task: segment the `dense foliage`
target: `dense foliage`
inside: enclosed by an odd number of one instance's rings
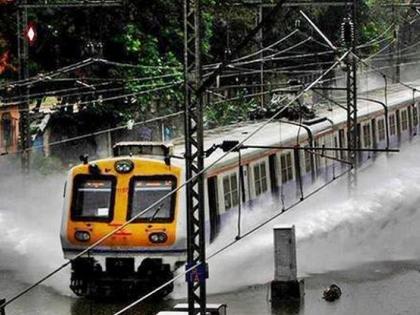
[[[96,123],[87,124],[92,131],[102,124],[110,126],[133,119],[140,120],[176,111],[182,108],[182,88],[177,82],[182,80],[183,48],[183,2],[170,0],[128,0],[125,6],[116,8],[29,10],[29,20],[35,22],[38,34],[36,43],[30,47],[29,67],[31,75],[56,69],[92,57],[138,65],[133,67],[97,64],[66,74],[67,76],[81,78],[88,84],[98,83],[90,78],[114,79],[113,88],[120,88],[115,94],[108,91],[100,95],[94,93],[62,99],[60,105],[78,101],[83,103],[77,116],[70,112],[62,112],[57,116],[73,120],[74,124],[87,123],[82,117],[100,117]],[[204,14],[203,30],[204,34],[204,64],[219,62],[224,58],[230,58],[230,54],[256,24],[257,9],[250,6],[234,6],[239,1],[227,0],[223,1],[203,0]],[[384,9],[381,4],[390,4],[390,0],[359,0],[359,41],[364,43],[385,32],[391,19],[397,24],[407,15],[406,11]],[[17,58],[15,4],[0,4],[0,81],[16,79]],[[250,91],[233,89],[224,93],[237,100],[207,107],[207,121],[209,126],[246,119],[246,111],[258,102],[254,99],[243,100],[240,96]],[[263,28],[265,46],[292,32],[299,24],[301,37],[310,36],[322,41],[302,18],[297,8],[284,8],[273,25]],[[344,15],[344,9],[339,7],[304,8],[332,41],[338,45],[340,41],[339,27]],[[40,84],[32,88],[37,91],[74,87],[74,80],[71,87],[65,82]],[[303,53],[321,49],[318,43],[309,42],[299,47],[298,52]],[[258,49],[258,39],[254,39],[238,54],[245,55]],[[285,81],[287,75],[267,75],[266,81],[273,83]],[[251,84],[258,81],[258,75],[239,78],[243,82]],[[238,83],[238,78],[233,76],[223,81],[221,85],[233,85]],[[103,103],[97,99],[111,97],[122,94],[130,95]],[[141,92],[173,84],[170,88],[150,94]],[[280,61],[267,65],[275,67],[294,64],[286,61]],[[332,56],[313,58],[318,63],[331,60]],[[379,49],[378,45],[373,45],[366,53]],[[146,81],[139,78],[151,78]]]

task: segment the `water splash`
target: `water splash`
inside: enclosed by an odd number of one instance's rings
[[[210,261],[210,278],[208,284],[208,292],[213,293],[233,291],[239,288],[271,281],[274,273],[273,242],[273,228],[276,224],[287,225],[295,225],[297,236],[298,268],[299,275],[303,277],[313,274],[341,271],[369,263],[388,261],[420,260],[420,250],[417,245],[420,240],[420,235],[417,231],[420,220],[420,166],[418,166],[418,152],[420,148],[420,141],[416,140],[406,145],[398,155],[382,155],[371,165],[367,165],[358,171],[358,188],[349,195],[346,178],[339,179],[323,191],[312,197],[245,240],[241,241],[222,254]],[[216,250],[210,245],[209,252]],[[225,238],[225,243],[232,240]]]
[[[32,284],[64,263],[59,236],[61,218],[62,196],[64,181],[64,175],[43,176],[32,174],[27,176],[2,176],[0,180],[0,225],[2,229],[2,236],[0,240],[0,272],[8,272],[13,274],[17,281]],[[70,292],[68,288],[70,271],[66,270],[53,277],[44,284],[62,294],[69,295]]]

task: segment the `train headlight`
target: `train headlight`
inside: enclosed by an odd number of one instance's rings
[[[115,170],[119,173],[128,173],[132,171],[134,167],[134,163],[130,160],[120,160],[122,161],[117,161],[115,164]]]
[[[151,233],[149,236],[149,238],[150,242],[155,243],[164,243],[166,242],[168,238],[166,234],[161,232],[157,233]]]
[[[89,241],[91,237],[89,232],[85,231],[76,231],[74,235],[75,239],[81,242],[85,242]]]

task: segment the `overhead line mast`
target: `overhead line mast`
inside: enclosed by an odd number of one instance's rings
[[[342,27],[342,37],[344,46],[352,52],[346,59],[347,85],[347,143],[349,151],[349,160],[353,166],[357,164],[356,150],[359,145],[359,140],[357,118],[357,65],[356,58],[357,34],[356,36],[357,29],[356,25],[357,13],[357,7],[356,0],[353,0],[353,3],[347,7],[347,16],[343,22]]]
[[[186,274],[186,278],[188,286],[188,303],[190,315],[196,315],[195,304],[199,304],[199,314],[206,315],[206,279],[208,274],[206,261],[204,215],[204,176],[200,173],[204,168],[203,129],[203,93],[198,92],[202,83],[202,23],[201,0],[184,0],[184,72],[185,81],[184,85],[185,105],[185,149],[186,171],[186,180],[193,178],[187,185],[186,189],[187,223],[187,270],[194,266],[198,266]]]
[[[225,59],[204,81],[202,75],[202,16],[200,0],[184,0],[184,61],[185,143],[186,180],[194,179],[188,183],[186,188],[187,222],[187,271],[186,278],[188,285],[188,295],[189,315],[194,315],[198,313],[202,315],[206,315],[206,279],[208,275],[205,246],[204,185],[204,178],[202,172],[204,168],[203,129],[203,94],[222,72],[230,61]],[[312,2],[288,3],[284,0],[280,0],[275,3],[266,4],[272,8],[271,12],[261,19],[259,24],[250,32],[238,46],[231,56],[235,56],[243,48],[255,37],[265,24],[270,23],[283,5],[307,6],[328,5],[347,6],[351,2],[334,2],[322,3]],[[355,91],[356,86],[355,75],[355,61],[353,57],[352,69],[351,86],[354,90],[350,102],[355,109]],[[265,5],[259,1],[255,3],[247,3],[243,0],[239,5]],[[357,119],[355,131],[357,136]],[[199,306],[199,310],[196,310],[195,304]],[[352,144],[354,138],[349,138]],[[356,116],[352,116],[352,123]],[[356,111],[352,112],[357,115]]]

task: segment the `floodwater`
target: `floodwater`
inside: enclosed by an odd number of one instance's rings
[[[420,282],[419,262],[414,260],[409,262],[384,262],[362,266],[356,269],[313,276],[305,279],[305,295],[301,303],[295,302],[271,307],[269,285],[258,285],[245,288],[232,293],[227,293],[209,296],[207,301],[228,304],[228,315],[355,315],[372,315],[419,314],[420,306],[419,292]],[[6,314],[81,315],[112,315],[124,307],[126,303],[99,303],[62,295],[58,292],[44,287],[40,287],[6,309]],[[161,310],[169,310],[171,306],[178,302],[174,300],[168,300],[160,303],[152,302],[139,305],[125,313],[130,314],[155,315]],[[22,289],[25,285],[16,281],[9,273],[2,273],[0,291],[5,295],[10,294],[18,288]],[[332,283],[339,285],[342,291],[341,299],[331,303],[326,303],[322,298],[322,291]],[[10,288],[5,284],[11,284]]]
[[[245,315],[250,314],[272,315],[313,314],[327,315],[340,314],[377,315],[420,314],[420,230],[420,167],[418,155],[420,151],[420,139],[414,139],[411,144],[405,144],[399,154],[380,155],[373,164],[365,166],[358,171],[358,188],[350,194],[347,188],[347,179],[343,177],[260,230],[236,244],[210,261],[210,278],[208,282],[209,302],[227,303],[229,314]],[[64,177],[61,173],[47,178],[36,175],[22,179],[11,177],[0,177],[0,224],[2,231],[0,242],[0,298],[10,298],[64,262],[58,238],[60,220],[61,199]],[[6,308],[6,315],[15,314],[112,315],[129,303],[100,303],[74,297],[68,290],[69,271],[67,270]],[[295,225],[297,241],[298,275],[305,283],[305,295],[302,302],[271,308],[269,284],[274,273],[273,262],[273,242],[272,227],[278,224]],[[160,310],[167,309],[185,297],[185,284],[181,281],[176,283],[173,297],[162,302],[150,302],[137,306],[126,314],[155,314]],[[332,303],[325,302],[322,298],[323,289],[334,283],[339,286],[343,293],[340,299]],[[231,239],[222,239],[208,249],[210,254]]]

